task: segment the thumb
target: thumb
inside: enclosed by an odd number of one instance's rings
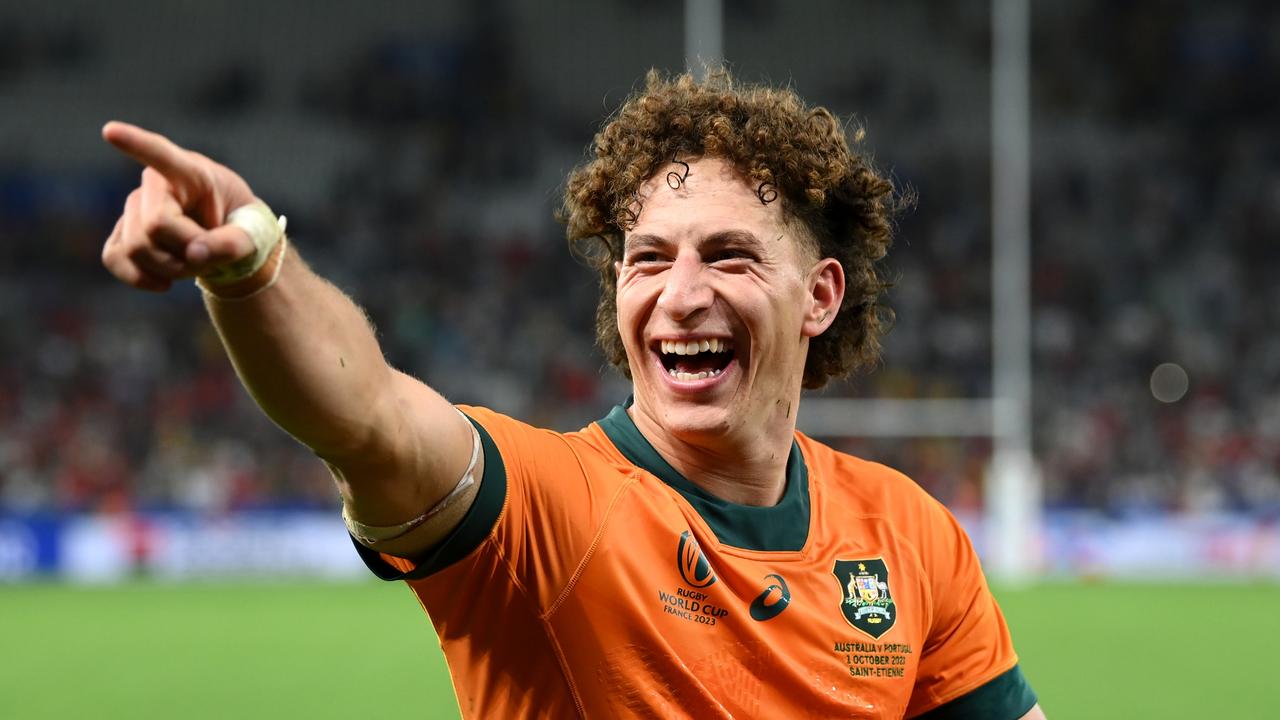
[[[233,263],[253,255],[256,249],[246,230],[238,225],[228,224],[209,231],[193,239],[186,248],[185,260],[192,269],[199,273]]]

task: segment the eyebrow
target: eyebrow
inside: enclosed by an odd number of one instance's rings
[[[701,240],[699,244],[715,246],[744,245],[759,246],[763,244],[756,235],[750,231],[739,229],[731,229],[712,233]],[[661,236],[650,234],[637,234],[635,235],[628,235],[624,242],[623,250],[633,249],[637,247],[648,247],[669,245],[670,241]]]
[[[623,250],[639,247],[664,245],[669,242],[660,236],[649,234],[642,234],[634,235],[628,234],[624,240]]]

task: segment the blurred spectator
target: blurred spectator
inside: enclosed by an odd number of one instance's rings
[[[1096,2],[1034,7],[1034,442],[1050,505],[1119,513],[1235,511],[1280,515],[1280,264],[1280,11],[1261,3],[1147,5]],[[569,430],[599,416],[628,391],[593,348],[594,278],[572,261],[551,216],[555,181],[579,156],[598,117],[572,117],[537,97],[511,52],[510,18],[500,2],[476,3],[453,33],[395,34],[299,79],[294,94],[320,122],[343,122],[369,141],[324,179],[331,201],[294,209],[308,220],[297,241],[316,266],[365,305],[393,364],[422,377],[456,401],[490,405],[532,422]],[[0,509],[111,510],[176,506],[212,513],[259,506],[334,504],[323,466],[264,419],[239,387],[190,286],[158,298],[124,290],[97,267],[96,257],[132,177],[43,175],[26,163],[0,163],[0,234],[20,241],[0,243]],[[942,54],[922,53],[910,64],[847,74],[810,99],[867,119],[876,155],[921,196],[887,261],[898,282],[890,300],[899,317],[878,372],[827,391],[831,395],[887,397],[983,397],[991,395],[990,254],[988,147],[939,141],[966,76]],[[886,442],[849,438],[841,447],[898,466],[949,504],[976,509],[990,441],[910,440]],[[267,93],[257,66],[227,59],[187,96],[198,112],[223,116],[254,111]],[[40,33],[0,22],[22,44],[0,43],[0,83],[38,61],[71,65],[91,50],[81,27]],[[924,21],[939,32],[952,28],[957,52],[985,73],[986,17],[965,5],[930,4]],[[1167,405],[1153,397],[1147,378],[1165,361],[1184,367],[1191,383],[1184,397]],[[881,143],[877,128],[907,133]]]

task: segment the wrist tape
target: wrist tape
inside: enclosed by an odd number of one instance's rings
[[[214,269],[200,276],[201,281],[209,285],[223,285],[235,282],[251,276],[265,264],[284,237],[288,219],[284,216],[277,217],[266,203],[260,199],[229,212],[225,223],[242,228],[247,233],[255,248],[254,253],[237,261]]]

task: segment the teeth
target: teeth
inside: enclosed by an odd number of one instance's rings
[[[690,373],[680,372],[673,369],[667,371],[674,378],[681,381],[692,381],[705,379],[718,376],[724,371],[720,370],[704,371],[696,373]]]
[[[719,353],[726,352],[732,349],[732,344],[728,339],[711,338],[702,340],[684,341],[663,340],[660,344],[662,354],[691,355],[701,352],[708,352]]]

